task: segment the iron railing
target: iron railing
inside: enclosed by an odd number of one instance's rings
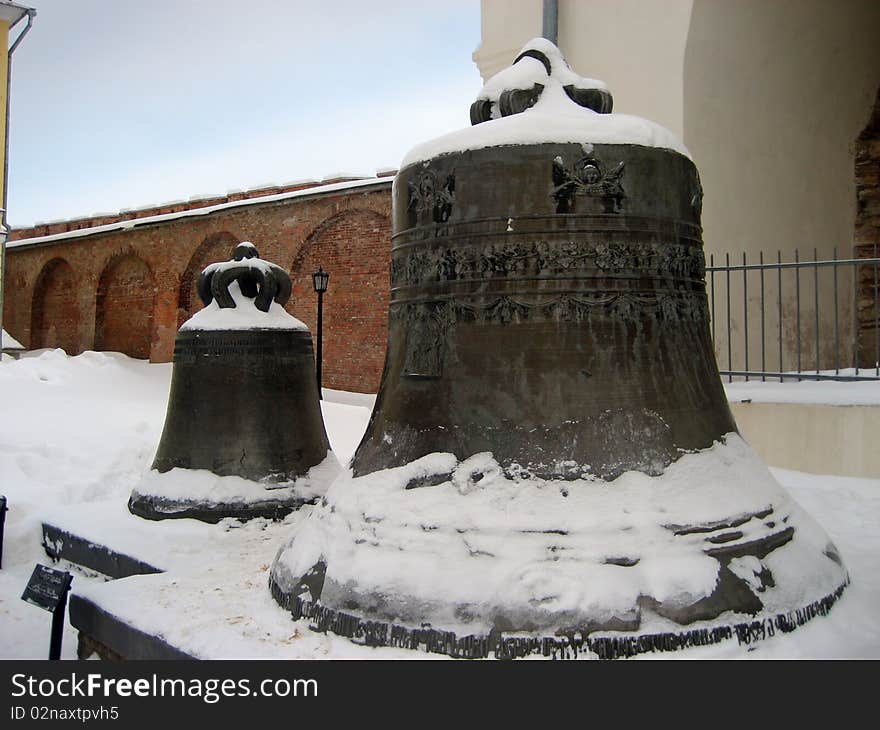
[[[706,270],[711,320],[711,332],[721,375],[731,381],[735,378],[756,379],[838,380],[847,381],[872,380],[880,377],[880,308],[878,304],[878,247],[874,244],[871,258],[838,258],[836,246],[830,259],[820,260],[814,248],[812,260],[803,261],[798,250],[794,251],[794,261],[784,261],[778,250],[775,261],[765,262],[763,252],[759,252],[758,263],[749,263],[746,254],[742,253],[742,263],[731,263],[730,254],[725,254],[723,264],[717,264],[712,254]]]

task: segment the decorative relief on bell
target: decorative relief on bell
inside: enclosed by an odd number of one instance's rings
[[[485,300],[452,300],[430,303],[408,303],[392,310],[392,323],[399,323],[407,339],[405,374],[424,375],[440,375],[442,371],[442,354],[451,327],[461,323],[476,323],[486,325],[504,325],[523,322],[585,322],[593,315],[608,317],[623,323],[636,324],[651,318],[664,325],[681,325],[688,322],[699,323],[707,321],[706,298],[703,293],[682,290],[677,292],[610,293],[546,296],[501,296]]]
[[[429,212],[434,223],[442,223],[448,220],[455,202],[455,178],[453,174],[447,175],[445,180],[442,184],[432,170],[424,170],[418,179],[409,183],[409,208],[415,210],[419,216]]]
[[[560,241],[538,240],[513,242],[508,244],[461,245],[444,249],[405,249],[392,260],[391,273],[393,286],[415,286],[431,282],[450,282],[489,277],[535,276],[544,274],[575,273],[597,270],[601,272],[631,271],[644,275],[671,275],[688,279],[701,280],[704,274],[705,260],[702,248],[697,244],[634,241],[630,243],[595,240],[568,240]]]
[[[699,176],[699,174],[696,174],[692,182],[692,187],[693,193],[691,199],[691,205],[697,217],[701,216],[703,195],[703,190]]]
[[[456,323],[450,308],[441,305],[413,304],[403,309],[401,321],[406,335],[406,352],[403,367],[403,375],[411,377],[436,378],[442,376],[446,351],[446,343],[449,329]]]
[[[626,196],[622,183],[625,166],[625,161],[621,161],[611,169],[607,169],[605,164],[592,155],[584,156],[569,170],[561,156],[557,156],[552,163],[553,197],[556,202],[556,212],[561,214],[575,212],[575,200],[578,195],[601,199],[604,204],[606,213],[619,213],[622,209],[622,202]]]

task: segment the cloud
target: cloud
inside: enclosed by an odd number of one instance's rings
[[[118,0],[114,2],[41,0],[34,29],[19,49],[14,62],[9,216],[13,225],[69,217],[275,181],[325,176],[338,171],[371,174],[377,168],[396,165],[412,145],[468,123],[467,109],[481,82],[469,55],[480,39],[477,3],[451,2],[435,6],[402,2],[281,3],[276,0],[203,0],[186,2]]]

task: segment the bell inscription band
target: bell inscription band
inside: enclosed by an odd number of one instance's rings
[[[236,246],[233,260],[207,266],[196,287],[205,307],[182,326],[176,339],[171,389],[163,434],[150,472],[133,491],[128,507],[134,514],[151,519],[188,516],[213,523],[225,517],[280,517],[320,495],[340,469],[326,435],[317,392],[311,335],[305,325],[281,308],[291,295],[291,280],[284,270],[259,258],[256,248],[247,241]]]
[[[415,148],[404,161],[395,181],[388,352],[383,379],[370,424],[352,462],[353,474],[341,476],[274,561],[269,585],[278,602],[314,625],[368,644],[401,646],[470,657],[587,651],[609,657],[720,641],[744,631],[782,632],[829,608],[849,580],[841,559],[825,533],[792,501],[738,434],[717,371],[709,330],[700,221],[702,190],[696,168],[679,140],[658,125],[635,117],[611,114],[611,96],[602,83],[576,76],[550,41],[534,39],[509,68],[489,80],[471,110],[472,127]]]

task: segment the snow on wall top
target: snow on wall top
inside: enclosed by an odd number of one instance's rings
[[[394,171],[384,171],[376,177],[319,185],[281,193],[263,195],[170,213],[150,215],[139,218],[133,216],[124,220],[57,233],[6,242],[7,249],[40,245],[62,240],[83,238],[97,234],[130,229],[188,218],[208,215],[220,211],[305,197],[320,195],[383,184],[390,185]]]
[[[610,144],[629,144],[668,149],[690,157],[688,150],[674,134],[657,123],[636,116],[610,113],[611,97],[604,82],[578,76],[568,65],[555,45],[543,38],[535,38],[526,44],[514,64],[488,80],[471,109],[472,127],[456,131],[416,146],[402,159],[401,169],[440,155],[495,146],[549,143]]]

